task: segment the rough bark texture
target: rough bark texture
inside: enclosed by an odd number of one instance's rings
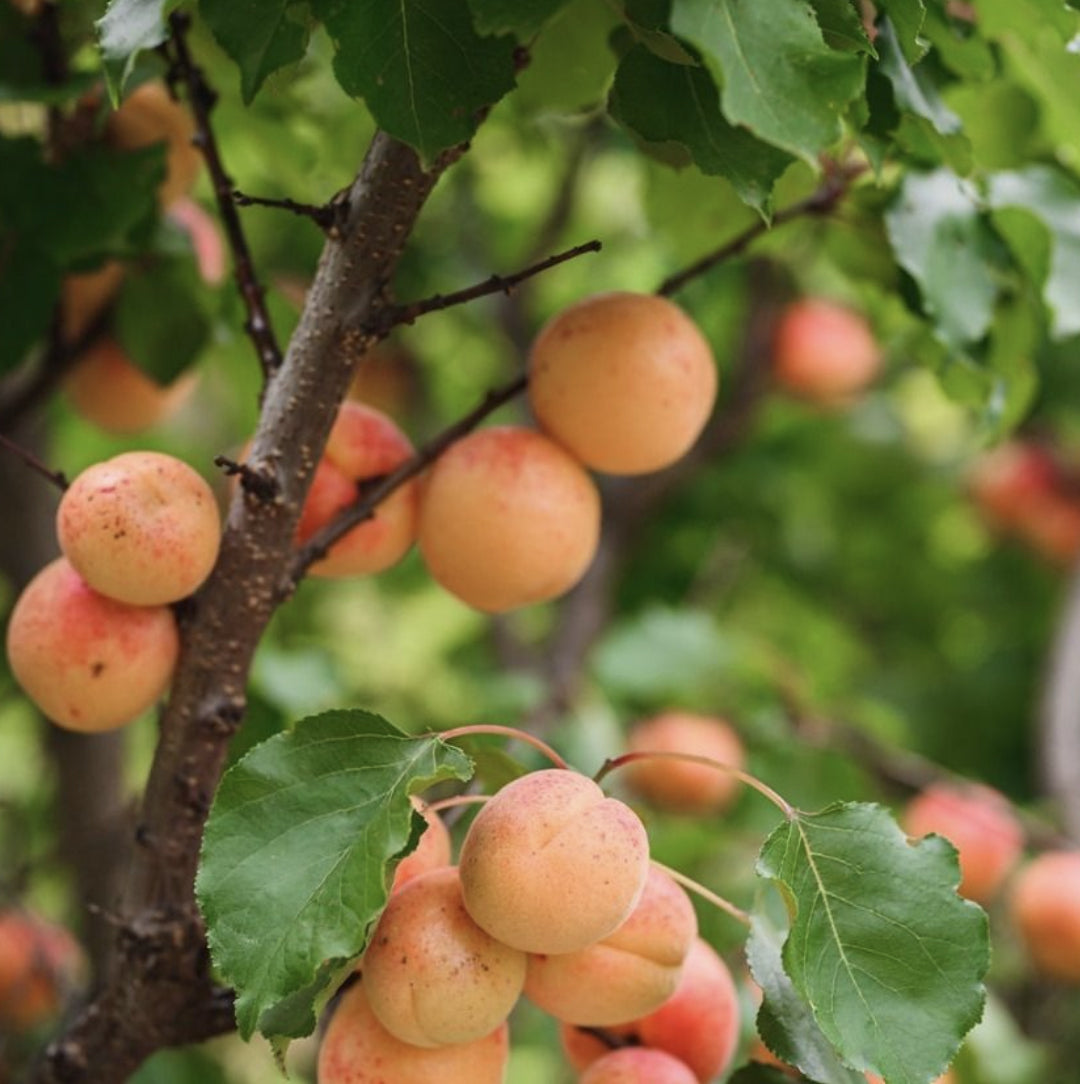
[[[299,512],[339,404],[381,309],[388,303],[383,294],[404,244],[434,183],[454,154],[425,172],[414,152],[381,133],[375,137],[349,196],[349,213],[339,235],[327,243],[300,322],[281,366],[268,385],[249,463],[272,485],[269,499],[239,489],[230,506],[218,566],[182,618],[183,646],[135,834],[136,845],[119,914],[120,923],[102,988],[60,1039],[50,1045],[32,1078],[37,1084],[119,1084],[154,1050],[210,1037],[234,1027],[230,995],[213,987],[193,885],[203,827],[225,760],[229,741],[245,712],[245,689],[254,649],[283,594],[283,572],[288,566]]]

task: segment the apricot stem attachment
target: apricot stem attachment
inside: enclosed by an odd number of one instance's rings
[[[558,768],[569,769],[568,763],[549,745],[533,735],[516,728],[494,724],[475,724],[450,729],[436,734],[442,741],[452,741],[458,738],[476,735],[497,735],[515,739],[531,745],[538,750]]]
[[[751,926],[751,917],[747,912],[696,881],[675,869],[653,859],[650,864],[665,873],[687,890],[696,894],[747,927]]]
[[[703,765],[733,776],[757,791],[779,808],[786,818],[790,819],[794,817],[796,809],[776,791],[758,778],[745,771],[715,759],[698,755],[677,752],[655,751],[639,751],[626,753],[606,760],[593,778],[598,784],[612,771],[638,761],[649,760],[669,760],[682,763],[690,763]]]
[[[471,805],[481,805],[490,800],[491,795],[481,794],[461,794],[430,802],[423,802],[423,812],[439,813],[444,810]]]

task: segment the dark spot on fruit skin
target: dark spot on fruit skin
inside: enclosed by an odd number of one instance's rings
[[[106,664],[102,662],[96,662],[91,665],[91,673],[92,677],[98,677],[103,673],[106,668]]]

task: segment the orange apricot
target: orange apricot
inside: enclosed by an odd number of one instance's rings
[[[125,268],[120,262],[111,259],[92,271],[70,274],[64,277],[61,289],[61,333],[64,340],[69,343],[75,342],[86,332],[117,293],[124,278]]]
[[[677,305],[656,295],[616,292],[592,296],[565,309],[548,322],[532,345],[529,361],[529,399],[541,428],[587,466],[607,473],[634,474],[659,470],[681,457],[697,439],[711,414],[717,391],[717,371],[709,345],[696,326]]]
[[[1072,984],[1080,983],[1080,851],[1054,851],[1041,854],[1020,869],[1016,876],[1010,900],[1012,920],[1036,969],[1049,978]]]
[[[83,966],[82,954],[77,942],[67,929],[20,910],[0,912],[0,1032],[9,1029],[19,1031],[29,1030],[53,1018],[59,1013],[65,993],[76,979]]]
[[[678,1059],[663,1051],[641,1047],[627,1047],[607,1053],[591,1064],[580,1078],[579,1084],[697,1084],[697,1078],[690,1068]]]
[[[420,800],[413,796],[412,804],[426,824],[415,849],[403,858],[396,866],[390,892],[395,891],[416,877],[431,870],[450,865],[452,854],[450,833],[439,815],[426,808]]]

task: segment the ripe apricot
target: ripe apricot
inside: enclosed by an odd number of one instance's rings
[[[1013,922],[1036,968],[1050,978],[1073,984],[1080,983],[1080,851],[1055,851],[1043,853],[1021,868],[1016,877],[1011,897],[1011,911]]]
[[[424,1048],[479,1040],[505,1021],[522,990],[526,966],[525,954],[491,937],[473,921],[463,903],[458,869],[446,866],[418,876],[392,894],[372,936],[360,967],[370,1007],[384,1027],[399,1040]]]
[[[963,896],[985,905],[996,896],[1005,878],[1022,853],[1023,845],[1022,829],[1007,799],[994,789],[980,784],[956,784],[938,783],[929,786],[912,800],[905,809],[902,820],[906,832],[914,838],[936,833],[950,840],[958,851],[962,878],[958,891]]]
[[[217,558],[221,533],[219,511],[212,491],[204,479],[183,461],[163,453],[143,451],[121,454],[84,470],[65,492],[57,511],[57,532],[62,551],[81,576],[95,590],[111,598],[134,605],[149,606],[174,602],[191,594],[206,580]]]
[[[461,882],[466,906],[475,921],[493,937],[523,951],[548,954],[576,952],[610,935],[625,921],[641,897],[648,871],[648,841],[642,822],[623,802],[605,796],[595,782],[571,770],[554,769],[532,772],[502,787],[485,805],[470,826],[460,852]]]
[[[500,612],[553,598],[575,585],[591,562],[599,538],[600,502],[595,485],[576,460],[548,438],[522,427],[496,427],[473,432],[450,447],[435,463],[422,489],[419,525],[419,546],[433,578],[465,603],[485,612]]]
[[[685,814],[707,814],[728,809],[739,793],[740,782],[736,776],[704,764],[658,757],[630,763],[623,769],[627,786],[657,808]],[[679,753],[705,757],[739,769],[744,766],[745,756],[741,740],[731,725],[719,718],[680,711],[667,711],[641,721],[631,728],[627,739],[630,752]]]
[[[676,461],[692,446],[710,416],[717,392],[717,371],[709,345],[691,319],[673,303],[655,295],[615,292],[593,296],[563,310],[546,324],[532,346],[529,361],[529,398],[540,427],[583,463],[596,470],[619,474],[635,474],[658,470]]]
[[[450,834],[440,816],[427,808],[414,796],[411,800],[414,807],[423,818],[426,824],[415,849],[398,863],[391,886],[392,893],[419,875],[451,864],[452,851]]]
[[[824,298],[808,298],[794,302],[786,308],[776,327],[773,343],[773,373],[780,386],[795,395],[826,406],[845,403],[874,380],[881,366],[881,351],[868,325],[862,316],[843,306]]]
[[[473,1042],[432,1048],[417,1047],[401,1042],[384,1029],[370,1009],[363,983],[357,982],[343,993],[320,1044],[317,1073],[320,1084],[431,1084],[436,1081],[448,1084],[502,1084],[509,1054],[508,1026],[504,1023],[487,1036]]]
[[[20,910],[0,912],[0,1032],[7,1030],[24,1031],[35,1027],[58,1015],[65,992],[75,980],[82,967],[82,953],[76,940],[65,928]]]
[[[611,1032],[620,1037],[636,1041],[644,1046],[665,1051],[685,1063],[703,1084],[720,1074],[730,1065],[738,1044],[740,1021],[738,996],[734,982],[725,963],[707,943],[698,937],[688,954],[676,992],[660,1008],[630,1024],[613,1027]],[[600,1040],[572,1025],[563,1024],[560,1029],[562,1045],[572,1065],[580,1072],[609,1049]]]
[[[88,330],[120,288],[125,272],[123,264],[111,259],[92,271],[69,274],[63,280],[61,288],[61,333],[64,340],[69,343],[75,342]]]
[[[13,608],[7,631],[7,654],[12,673],[27,694],[50,719],[68,729],[91,732],[108,730],[126,724],[148,709],[168,688],[179,650],[179,639],[173,615],[166,606],[133,606],[109,598],[91,589],[63,557],[46,566],[26,587]]]
[[[530,954],[524,992],[537,1005],[559,1020],[586,1026],[607,1026],[632,1021],[656,1009],[675,992],[684,961],[698,933],[694,908],[683,889],[664,871],[651,866],[642,896],[626,920],[607,938],[576,952],[553,955]]]
[[[194,390],[195,374],[186,372],[169,386],[160,385],[143,370],[134,364],[118,342],[110,336],[103,336],[84,352],[64,382],[64,389],[75,410],[84,418],[110,433],[121,435],[138,433],[155,425],[179,409]]]
[[[606,1054],[591,1064],[580,1078],[579,1084],[697,1084],[697,1078],[688,1066],[673,1056],[662,1051],[643,1047],[625,1047]]]
[[[157,192],[161,206],[168,207],[192,189],[202,164],[202,156],[193,143],[196,131],[194,122],[188,110],[172,97],[164,84],[148,82],[137,87],[108,118],[106,124],[106,138],[111,145],[119,149],[130,150],[139,149],[163,142],[167,143],[166,158],[166,176]]]
[[[319,463],[297,528],[297,542],[302,545],[357,500],[359,482],[388,474],[413,455],[413,446],[390,418],[373,408],[351,400],[342,404],[329,436],[323,459]],[[340,577],[377,573],[399,562],[416,539],[419,506],[417,484],[414,479],[399,487],[376,508],[374,516],[354,527],[331,547],[326,557],[312,565],[311,573],[325,577]]]

